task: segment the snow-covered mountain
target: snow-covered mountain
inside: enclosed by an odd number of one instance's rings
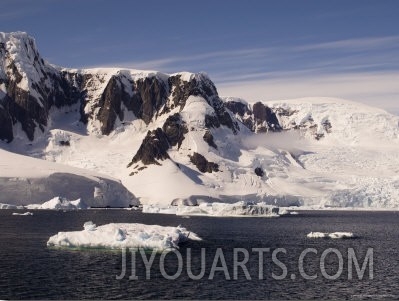
[[[0,33],[0,136],[2,179],[29,179],[34,177],[9,158],[12,152],[35,158],[32,166],[46,166],[55,173],[64,173],[63,169],[68,168],[69,173],[81,174],[83,168],[87,177],[112,179],[111,188],[125,194],[117,180],[132,194],[126,203],[132,204],[135,195],[140,202],[164,205],[182,203],[194,204],[205,201],[235,202],[240,200],[257,201],[281,205],[317,205],[399,208],[399,162],[397,158],[399,127],[399,118],[381,110],[343,100],[322,98],[249,104],[239,98],[220,98],[215,86],[206,74],[194,74],[186,72],[171,74],[149,71],[117,69],[95,69],[75,70],[52,66],[40,57],[33,39],[24,33]],[[64,191],[59,187],[52,190],[54,195],[62,195]],[[92,184],[89,194],[98,190],[98,184]],[[7,203],[8,194],[2,194],[0,202]],[[45,198],[32,191],[31,198]],[[52,176],[50,171],[42,179]],[[113,205],[115,200],[110,201],[105,205]],[[16,203],[15,197],[9,202]]]

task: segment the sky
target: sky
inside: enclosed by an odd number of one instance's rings
[[[206,72],[215,83],[220,95],[241,97],[249,101],[285,99],[304,97],[337,97],[361,102],[383,108],[399,115],[399,1],[393,0],[376,1],[362,0],[305,0],[301,1],[209,0],[194,1],[170,0],[113,1],[96,0],[1,0],[0,19],[0,32],[25,31],[35,38],[40,53],[48,61],[59,66],[76,68],[99,67],[116,67],[157,70],[168,73],[183,71]]]

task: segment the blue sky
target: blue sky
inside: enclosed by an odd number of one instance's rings
[[[399,1],[394,0],[376,1],[358,0],[344,1],[327,0],[307,1],[226,1],[207,0],[195,1],[154,0],[148,1],[56,0],[2,0],[0,14],[0,31],[25,31],[34,36],[42,56],[52,63],[67,67],[79,67],[117,66],[129,68],[158,70],[170,73],[181,71],[206,72],[215,81],[220,94],[243,97],[249,100],[265,100],[311,96],[341,97],[372,104],[399,114]]]

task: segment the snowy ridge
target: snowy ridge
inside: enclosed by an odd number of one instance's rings
[[[388,139],[395,144],[399,144],[399,117],[388,113],[384,110],[358,103],[346,100],[333,98],[303,98],[294,100],[267,102],[267,104],[276,111],[280,113],[279,118],[284,128],[291,128],[295,125],[299,127],[308,123],[314,126],[313,131],[324,136],[328,142],[342,144],[342,142],[353,145],[364,144],[374,144],[380,141],[386,143]],[[331,127],[326,128],[326,122],[330,123]],[[281,114],[283,110],[286,114]],[[308,130],[308,136],[311,131]]]
[[[44,105],[42,96],[38,94],[36,90],[33,86],[39,83],[42,78],[46,77],[45,73],[54,73],[52,69],[48,67],[43,60],[41,60],[37,50],[35,40],[26,33],[25,32],[5,33],[0,32],[0,44],[3,44],[6,51],[8,52],[9,56],[6,60],[2,61],[0,65],[1,70],[0,74],[6,74],[7,65],[13,63],[22,79],[13,78],[14,74],[10,73],[11,78],[17,81],[17,86],[21,89],[30,93],[37,101],[42,108]],[[47,81],[45,83],[48,87],[51,83]]]

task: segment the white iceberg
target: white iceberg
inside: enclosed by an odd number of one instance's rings
[[[199,236],[183,227],[170,227],[155,225],[147,225],[135,223],[113,223],[100,226],[96,226],[91,222],[84,223],[84,230],[80,231],[61,232],[49,238],[46,246],[53,247],[78,248],[109,248],[113,249],[126,248],[139,248],[154,249],[160,251],[169,249],[178,248],[179,243],[189,240],[202,240]]]
[[[309,238],[322,238],[341,239],[345,239],[356,238],[356,234],[355,236],[354,233],[350,232],[334,232],[330,233],[320,232],[311,232],[306,236]]]
[[[24,209],[24,206],[20,206],[8,204],[0,203],[0,209]]]
[[[175,214],[181,216],[200,215],[209,216],[238,217],[236,216],[271,217],[275,217],[279,216],[279,208],[274,206],[262,203],[253,204],[241,201],[234,203],[221,203],[217,202],[209,203],[202,203],[197,206],[187,206],[183,205],[177,206],[171,206],[163,209],[153,205],[143,205],[143,213]]]
[[[80,199],[74,200],[75,201],[70,201],[64,198],[58,196],[42,204],[35,204],[27,205],[26,208],[29,209],[34,209],[55,210],[70,210],[87,209],[87,207],[85,203]]]
[[[164,208],[159,207],[155,205],[143,205],[142,213],[147,213],[166,214],[176,214],[177,207],[175,206],[171,206]]]
[[[34,214],[30,212],[21,213],[17,213],[15,212],[13,213],[12,214],[12,215],[17,216],[31,216]]]

